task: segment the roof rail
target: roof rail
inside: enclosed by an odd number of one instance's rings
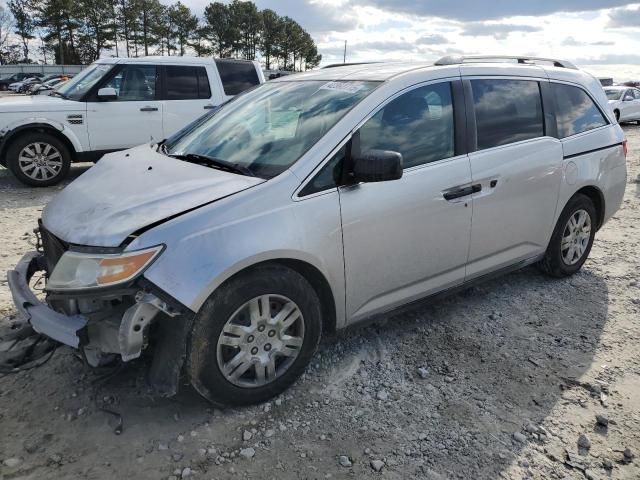
[[[435,62],[436,66],[454,65],[466,63],[474,63],[509,60],[517,62],[519,64],[526,64],[549,63],[556,67],[574,69],[578,68],[570,62],[562,60],[538,57],[522,56],[485,55],[479,55],[477,56],[446,56]]]
[[[350,63],[339,63],[327,65],[323,67],[320,68],[322,69],[333,68],[347,66],[361,65],[365,65],[379,63],[381,62],[352,62]]]

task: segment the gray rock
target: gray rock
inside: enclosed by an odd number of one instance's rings
[[[381,460],[372,460],[370,463],[371,466],[374,471],[379,472],[381,471],[384,466],[384,462]]]
[[[12,457],[13,458],[8,458],[3,461],[3,465],[4,465],[9,468],[14,468],[21,464],[22,460],[20,458]]]
[[[243,439],[244,441],[248,441],[252,438],[253,434],[249,431],[245,430],[243,433]]]
[[[602,462],[603,467],[608,470],[614,469],[613,468],[613,462],[608,458],[604,458]]]
[[[376,398],[379,400],[384,401],[388,400],[389,396],[388,392],[385,391],[387,390],[381,390],[377,392]]]
[[[536,433],[538,432],[538,428],[533,424],[532,425],[531,423],[526,426],[526,431],[531,434]]]
[[[251,447],[247,448],[240,449],[240,455],[248,459],[253,458],[255,455],[255,449]]]
[[[598,424],[605,427],[608,426],[609,422],[609,420],[607,416],[605,415],[600,414],[596,415],[596,420]]]
[[[183,459],[184,455],[182,452],[177,452],[173,454],[172,453],[172,457],[173,461],[178,462]]]
[[[185,467],[182,471],[181,473],[181,477],[183,478],[187,478],[191,476],[192,475],[192,471],[189,467]]]
[[[348,456],[342,455],[339,458],[339,464],[343,467],[348,467],[352,466],[352,463]]]
[[[635,456],[631,449],[627,447],[624,451],[623,454],[626,460],[632,460]]]
[[[589,438],[584,434],[580,434],[578,441],[578,446],[581,448],[586,449],[590,449],[591,447],[591,442]]]
[[[585,469],[584,471],[584,475],[587,480],[598,480],[598,476],[597,475],[594,471],[589,469]]]
[[[424,379],[428,378],[428,371],[427,369],[423,367],[419,367],[417,370],[418,374],[420,377],[420,378]]]
[[[513,434],[513,438],[516,442],[521,443],[526,443],[526,439],[525,435],[520,432],[516,432]]]

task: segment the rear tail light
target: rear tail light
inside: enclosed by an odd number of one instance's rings
[[[625,158],[626,160],[627,156],[628,150],[627,140],[624,140],[623,143],[623,150]]]

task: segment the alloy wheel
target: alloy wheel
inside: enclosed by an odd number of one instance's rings
[[[284,374],[291,366],[302,349],[305,330],[304,319],[300,309],[293,301],[283,295],[267,294],[251,299],[234,312],[225,324],[217,341],[217,361],[220,371],[231,384],[246,388],[259,387],[270,383]]]
[[[561,249],[563,261],[568,265],[573,265],[579,262],[585,254],[589,244],[591,233],[591,218],[587,211],[580,209],[573,213],[569,219],[565,227],[562,238]]]
[[[47,181],[57,176],[61,171],[63,167],[63,160],[59,150],[49,143],[43,142],[34,142],[24,147],[19,154],[18,159],[18,165],[23,174],[32,179],[38,181]]]

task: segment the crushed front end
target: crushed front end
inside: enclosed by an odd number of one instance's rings
[[[37,239],[36,250],[26,254],[12,271],[8,271],[8,283],[17,309],[37,332],[68,346],[78,349],[89,365],[96,366],[115,359],[127,362],[137,358],[149,347],[154,352],[148,378],[155,390],[164,395],[176,394],[181,369],[186,353],[186,342],[193,316],[191,312],[145,279],[141,274],[162,252],[162,246],[135,252],[125,252],[120,249],[100,249],[70,245],[55,236],[41,224],[36,231]],[[40,300],[30,286],[31,279],[38,273],[43,275],[45,282],[44,299]]]

